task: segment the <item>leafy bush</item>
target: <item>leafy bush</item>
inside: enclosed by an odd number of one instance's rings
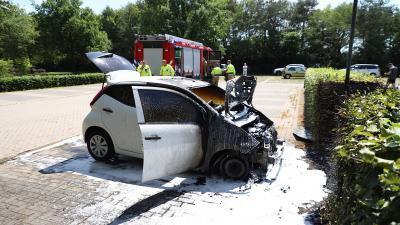
[[[312,131],[314,137],[319,144],[320,140],[329,136],[331,131],[335,126],[334,118],[337,112],[337,106],[341,104],[346,97],[345,95],[347,90],[344,83],[345,77],[345,70],[338,70],[331,68],[308,68],[305,77],[305,126]],[[351,73],[350,92],[361,91],[368,92],[379,87],[383,84],[384,80],[370,75],[355,73]]]
[[[316,146],[319,151],[323,150],[331,161],[327,161],[328,184],[333,191],[328,200],[326,213],[323,215],[333,224],[388,224],[392,222],[400,222],[400,217],[397,211],[400,207],[400,150],[400,92],[390,91],[384,95],[381,88],[385,80],[361,74],[351,74],[351,83],[349,93],[344,84],[345,72],[332,69],[309,69],[306,74],[305,86],[306,108],[306,124],[313,132],[317,140]],[[329,157],[333,151],[333,159]],[[335,184],[330,186],[329,182]]]
[[[0,92],[25,90],[34,89],[47,88],[52,87],[67,86],[87,84],[99,83],[103,81],[104,76],[101,74],[81,74],[79,75],[71,75],[49,76],[20,76],[8,77],[0,78]]]
[[[4,60],[0,59],[0,77],[11,76],[12,74],[11,72],[13,67],[13,63],[12,60]]]
[[[340,136],[339,141],[340,145],[336,147],[338,158],[338,186],[335,198],[331,201],[332,221],[337,224],[388,224],[392,222],[400,223],[400,216],[399,212],[400,206],[400,91],[389,91],[385,95],[379,90],[367,95],[359,94],[349,99],[339,112],[341,122],[337,131]]]
[[[29,67],[30,69],[31,65],[30,61],[28,57],[22,57],[24,58],[20,58],[14,59],[14,64],[17,74],[27,74],[29,71]]]

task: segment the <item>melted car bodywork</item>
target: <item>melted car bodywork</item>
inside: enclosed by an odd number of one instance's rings
[[[224,107],[220,104],[215,103],[211,101],[208,105],[212,107],[213,109],[207,118],[207,137],[205,149],[206,149],[204,161],[201,166],[201,171],[206,171],[217,166],[218,164],[226,154],[233,154],[237,153],[247,159],[251,164],[252,168],[261,168],[265,170],[270,169],[280,158],[283,150],[282,143],[277,140],[277,133],[271,120],[252,106],[252,100],[256,84],[256,79],[252,76],[242,76],[235,81],[228,81],[224,101]],[[207,100],[213,99],[204,93],[199,96],[207,96]],[[220,103],[221,96],[215,96],[214,98],[219,100],[218,103]]]

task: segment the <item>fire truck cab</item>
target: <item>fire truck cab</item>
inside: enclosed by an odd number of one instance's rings
[[[153,74],[158,75],[161,68],[162,60],[165,60],[172,65],[175,70],[175,75],[199,79],[203,79],[211,74],[210,73],[213,63],[220,63],[221,57],[221,51],[214,51],[209,47],[205,46],[201,43],[166,34],[164,35],[140,35],[135,41],[135,54],[134,58],[136,61],[140,61],[144,60],[151,68]]]

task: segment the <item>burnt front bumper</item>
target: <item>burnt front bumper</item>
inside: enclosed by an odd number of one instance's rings
[[[267,175],[265,176],[271,176],[269,175],[275,171],[279,171],[281,163],[282,157],[284,151],[285,143],[283,140],[278,139],[274,141],[269,141],[272,139],[266,139],[262,148],[257,152],[256,157],[256,164],[258,164],[262,170],[263,174]]]

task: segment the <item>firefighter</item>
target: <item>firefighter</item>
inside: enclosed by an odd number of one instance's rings
[[[226,80],[229,80],[234,79],[235,75],[236,75],[236,71],[234,66],[231,64],[231,60],[228,60],[227,62],[228,66],[227,64],[226,75]]]
[[[151,70],[150,66],[146,64],[144,60],[140,62],[140,64],[137,69],[137,72],[139,72],[141,77],[146,76],[152,76]]]
[[[175,72],[171,65],[169,64],[167,64],[166,60],[162,60],[162,64],[160,72],[161,77],[162,76],[174,76]]]
[[[216,62],[213,66],[213,68],[211,72],[212,78],[212,84],[216,86],[218,86],[219,79],[220,78],[218,77],[222,75],[222,70],[218,64]]]

